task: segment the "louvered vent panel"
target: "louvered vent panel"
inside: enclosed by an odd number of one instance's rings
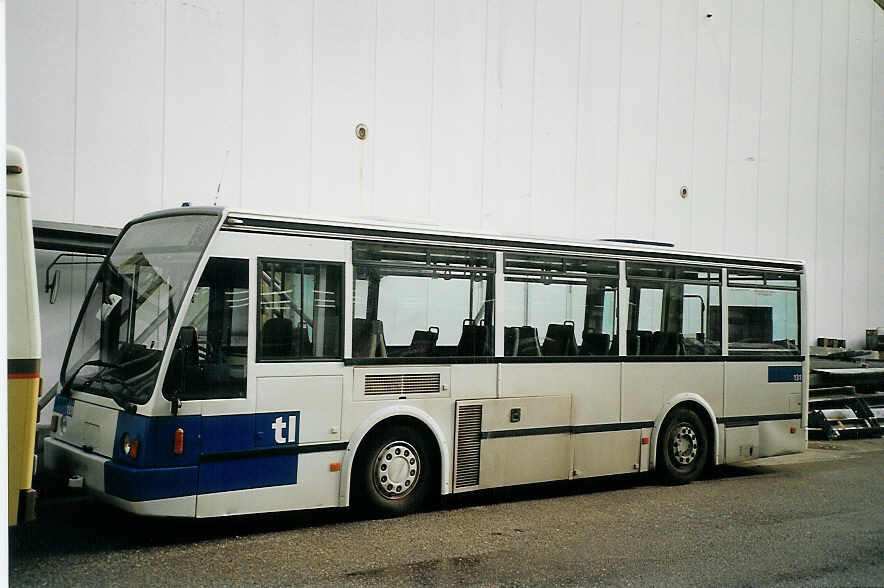
[[[408,373],[406,374],[366,374],[364,393],[368,395],[383,394],[403,394],[440,393],[440,373],[423,374],[419,373]]]
[[[455,488],[461,488],[479,485],[482,405],[468,405],[458,407],[457,424],[456,457]]]

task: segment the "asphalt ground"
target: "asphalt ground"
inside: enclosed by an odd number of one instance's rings
[[[139,518],[84,498],[52,498],[41,503],[38,522],[10,531],[10,585],[15,586],[227,586],[479,584],[484,585],[772,585],[776,586],[841,585],[884,586],[884,439],[814,442],[804,454],[757,460],[746,465],[719,467],[703,480],[684,486],[661,486],[651,475],[640,475],[538,485],[452,497],[430,511],[392,520],[370,520],[344,509],[223,518],[205,521]]]

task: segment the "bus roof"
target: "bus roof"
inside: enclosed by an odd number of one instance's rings
[[[805,263],[801,260],[736,255],[676,249],[667,245],[642,244],[620,240],[568,240],[557,237],[542,237],[534,235],[510,235],[451,230],[435,225],[389,219],[340,218],[305,215],[288,216],[231,208],[209,207],[182,207],[151,213],[136,220],[145,220],[162,216],[185,214],[214,214],[223,216],[222,230],[287,234],[314,234],[327,237],[378,240],[391,239],[449,246],[466,246],[547,253],[619,256],[658,261],[718,264],[802,272]]]

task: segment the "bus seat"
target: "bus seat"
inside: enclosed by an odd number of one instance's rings
[[[549,324],[547,330],[541,350],[543,356],[572,356],[577,355],[577,348],[574,330],[574,323],[571,321],[566,321],[562,324]]]
[[[531,326],[527,326],[518,327],[518,342],[516,355],[524,357],[537,356],[542,355],[538,339],[538,333],[536,328]]]
[[[294,329],[293,336],[293,342],[296,356],[313,356],[313,347],[310,339],[308,330],[306,325],[302,325]]]
[[[635,332],[638,336],[639,348],[639,355],[648,355],[653,353],[653,332],[645,330],[640,330]]]
[[[412,339],[408,352],[408,356],[427,357],[431,357],[436,355],[436,347],[439,334],[439,328],[435,326],[431,326],[425,331],[419,330],[415,330]]]
[[[652,335],[649,353],[656,355],[670,355],[664,352],[665,345],[666,333],[659,331],[654,331]]]
[[[685,355],[684,336],[680,333],[669,333],[658,331],[654,335],[654,344],[653,351],[654,355]]]
[[[681,333],[661,332],[654,332],[654,344],[653,353],[656,355],[685,355],[684,337]]]
[[[482,324],[475,324],[473,320],[464,318],[462,334],[457,347],[457,356],[487,356],[492,355],[489,349],[488,325]]]
[[[611,336],[605,333],[592,333],[584,331],[582,335],[582,343],[580,351],[581,355],[607,355],[611,347]]]
[[[504,327],[504,356],[515,356],[518,345],[518,327]]]
[[[179,333],[179,341],[182,348],[186,349],[186,355],[184,359],[186,365],[198,365],[199,361],[199,353],[197,328],[191,325],[181,326]]]
[[[641,350],[641,337],[639,331],[627,331],[626,335],[627,351],[627,355],[639,355]]]
[[[315,349],[315,342],[309,343],[312,355],[319,357],[325,357],[330,350],[335,350],[340,349],[339,340],[341,333],[340,317],[330,313],[325,316],[323,338],[323,348]]]
[[[288,319],[280,317],[273,317],[264,322],[261,332],[262,348],[262,353],[263,357],[274,358],[290,357],[294,337],[292,321]]]

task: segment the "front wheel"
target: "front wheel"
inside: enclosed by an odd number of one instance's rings
[[[657,469],[666,481],[677,484],[689,483],[699,477],[706,465],[709,453],[709,436],[703,423],[696,413],[686,408],[680,408],[672,411],[664,421],[657,452]]]
[[[430,447],[425,438],[411,428],[396,424],[369,438],[359,452],[354,475],[358,477],[356,487],[358,500],[361,506],[374,513],[379,513],[385,516],[399,516],[415,512],[424,504],[431,490],[434,468]]]

